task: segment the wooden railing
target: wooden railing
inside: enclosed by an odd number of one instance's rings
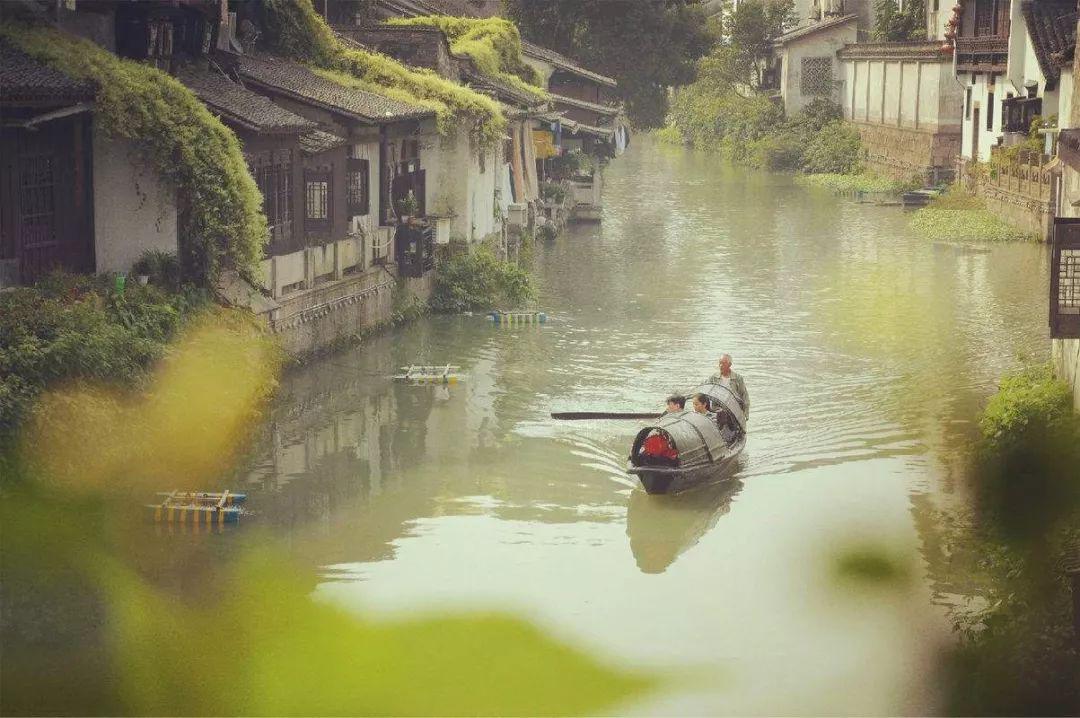
[[[1052,181],[1052,171],[1049,159],[1041,153],[1026,151],[1021,151],[1017,160],[1006,160],[1000,156],[1003,149],[995,148],[991,151],[994,158],[989,167],[981,166],[978,172],[972,172],[972,163],[965,162],[964,175],[970,184],[994,188],[1019,195],[1032,200],[1047,202],[1051,199]]]
[[[1008,38],[1004,36],[981,36],[977,37],[957,37],[956,42],[956,66],[958,71],[991,72],[1004,72],[1008,61]]]

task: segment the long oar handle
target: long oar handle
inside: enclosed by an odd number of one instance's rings
[[[659,412],[554,412],[550,414],[553,419],[566,420],[612,419],[648,419],[661,417],[663,414]]]

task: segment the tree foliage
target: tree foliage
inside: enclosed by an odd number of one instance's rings
[[[872,33],[874,40],[884,42],[889,42],[926,39],[926,25],[925,4],[924,0],[905,0],[902,11],[896,0],[875,0],[875,14],[874,25]]]
[[[688,84],[694,80],[696,60],[706,54],[716,39],[697,0],[506,0],[509,17],[515,21],[526,38],[579,60],[582,64],[617,80],[631,120],[638,127],[644,129],[662,126],[667,112],[667,88]]]
[[[760,84],[760,71],[766,58],[771,54],[774,41],[797,24],[798,18],[795,12],[793,0],[777,0],[773,3],[760,0],[743,0],[732,13],[725,18],[723,47],[731,54],[737,82],[756,89]]]

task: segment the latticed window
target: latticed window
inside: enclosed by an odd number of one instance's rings
[[[1054,224],[1054,233],[1051,268],[1050,321],[1052,338],[1080,338],[1080,219],[1057,218]]]
[[[831,96],[833,88],[833,76],[832,59],[828,57],[810,57],[801,59],[801,94],[808,96]]]
[[[54,198],[54,157],[46,155],[21,157],[19,161],[21,226],[22,230],[22,240],[24,248],[36,247],[56,242],[56,222]]]
[[[285,150],[261,152],[248,158],[258,187],[263,196],[263,209],[268,222],[271,243],[288,243],[292,238],[292,196],[293,192],[292,177],[292,150]]]
[[[305,170],[304,174],[305,220],[305,228],[306,232],[327,233],[330,229],[333,210],[332,185],[332,176],[330,170]]]
[[[306,185],[306,220],[327,220],[329,216],[329,181],[325,178],[316,178],[308,176],[305,181]]]
[[[348,159],[347,163],[346,186],[346,198],[350,216],[361,216],[369,213],[369,161],[365,159]]]

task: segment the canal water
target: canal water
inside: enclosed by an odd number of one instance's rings
[[[725,167],[713,157],[641,142],[608,168],[603,223],[573,226],[553,243],[536,246],[533,263],[546,325],[497,327],[481,316],[430,317],[293,372],[283,382],[278,409],[247,479],[256,522],[277,529],[295,556],[320,572],[314,597],[368,615],[404,616],[480,608],[510,611],[618,665],[689,676],[662,693],[615,710],[635,714],[934,712],[939,697],[933,656],[951,638],[947,607],[977,599],[977,590],[952,573],[939,533],[940,510],[963,504],[962,457],[977,412],[1005,370],[1047,354],[1045,251],[1033,244],[976,248],[931,243],[912,234],[902,208],[861,204],[797,185],[792,177]],[[622,470],[637,421],[557,422],[548,417],[553,410],[658,410],[665,395],[707,377],[722,352],[730,352],[752,395],[748,450],[733,480],[679,497],[647,497]],[[884,585],[850,584],[836,572],[842,555],[866,549],[895,557],[902,578]],[[462,382],[448,387],[400,386],[388,379],[399,367],[411,364],[458,364]]]

